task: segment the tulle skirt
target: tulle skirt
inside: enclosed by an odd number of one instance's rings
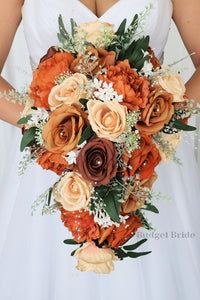
[[[166,164],[162,163],[157,169],[159,177],[155,189],[169,196],[172,200],[156,199],[156,204],[160,211],[160,215],[147,214],[155,229],[152,233],[141,231],[132,239],[140,239],[147,236],[149,241],[143,245],[141,250],[152,251],[150,255],[136,259],[129,259],[115,263],[115,271],[109,275],[99,275],[91,273],[81,273],[75,269],[76,261],[70,254],[74,247],[63,244],[63,240],[71,236],[61,222],[59,212],[52,216],[41,216],[40,211],[31,217],[31,206],[36,197],[48,188],[58,178],[53,173],[43,171],[38,165],[32,165],[21,178],[17,176],[17,162],[20,156],[15,147],[9,150],[0,187],[0,299],[5,300],[62,300],[66,299],[81,300],[134,299],[147,300],[186,300],[191,299],[200,300],[200,220],[200,175],[191,146],[186,142],[179,147],[178,156],[182,159],[183,167],[174,163]]]

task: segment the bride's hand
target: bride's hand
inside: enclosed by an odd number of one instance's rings
[[[0,46],[1,44],[0,51],[0,73],[1,73],[5,62],[7,57],[15,35],[17,29],[20,23],[21,19],[21,8],[23,4],[23,0],[0,0]],[[22,105],[9,102],[5,99],[0,99],[0,119],[5,121],[16,126],[17,126],[17,122],[20,117],[20,113],[23,109]],[[0,92],[9,91],[13,88],[7,81],[0,76]]]

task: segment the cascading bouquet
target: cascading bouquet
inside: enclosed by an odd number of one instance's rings
[[[81,271],[91,271],[99,273],[110,273],[113,269],[113,261],[129,257],[134,258],[150,253],[135,250],[146,241],[146,239],[127,245],[128,241],[133,237],[139,228],[152,229],[143,212],[148,211],[159,213],[152,200],[152,186],[157,177],[155,167],[162,161],[176,159],[175,154],[182,132],[196,130],[186,122],[192,113],[199,113],[199,108],[185,96],[185,87],[178,73],[168,66],[162,66],[149,45],[149,36],[142,37],[137,34],[140,23],[140,15],[136,15],[130,25],[126,27],[126,18],[115,33],[113,24],[96,21],[78,25],[71,19],[72,34],[68,34],[60,15],[58,36],[61,46],[51,47],[42,59],[33,74],[33,79],[28,92],[24,111],[18,123],[23,125],[23,135],[21,143],[21,151],[25,151],[28,161],[35,161],[46,170],[51,170],[59,175],[58,181],[34,203],[33,210],[39,203],[44,202],[43,213],[51,213],[59,209],[65,227],[72,233],[73,239],[63,241],[64,243],[78,246],[71,254],[77,258],[77,268]]]

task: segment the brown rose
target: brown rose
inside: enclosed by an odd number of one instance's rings
[[[105,49],[101,48],[97,48],[97,49],[90,45],[88,45],[85,53],[84,56],[90,57],[85,60],[84,59],[83,55],[78,55],[76,59],[73,62],[70,68],[72,72],[80,72],[88,74],[89,73],[95,74],[96,73],[102,68],[104,68],[110,65],[114,65],[115,64],[115,60],[116,54],[114,51],[106,51]],[[96,58],[94,61],[94,57]]]
[[[164,124],[168,124],[174,113],[174,107],[172,103],[173,99],[173,96],[167,92],[163,90],[160,86],[156,86],[151,93],[148,102],[146,106],[142,111],[141,116],[141,120],[137,123],[136,128],[143,133],[150,135],[154,134],[160,131],[166,125]]]
[[[68,169],[72,168],[72,165],[69,165],[65,158],[61,155],[60,154],[52,153],[48,151],[46,151],[37,159],[37,163],[42,166],[42,168],[46,170],[50,170],[54,172],[58,175],[61,175],[64,170]]]
[[[141,138],[140,148],[133,151],[130,157],[129,157],[128,153],[124,155],[124,159],[128,166],[128,167],[125,173],[125,176],[129,177],[134,176],[139,173],[139,178],[141,181],[146,180],[150,178],[154,172],[155,167],[158,165],[161,160],[161,158],[159,152],[156,147],[156,146],[153,142],[151,137],[146,135],[142,135]]]
[[[46,149],[53,153],[66,154],[76,148],[79,141],[88,121],[84,112],[78,106],[72,105],[62,105],[62,106],[53,111],[50,115],[49,120],[45,125],[43,131],[43,138]]]
[[[131,68],[128,60],[118,62],[116,66],[109,66],[106,75],[99,75],[99,79],[107,82],[108,83],[112,82],[114,90],[124,98],[123,103],[127,108],[131,110],[145,107],[147,103],[149,94],[149,86],[150,84],[147,78],[139,76],[136,71]]]
[[[112,178],[116,176],[117,168],[117,152],[113,143],[105,139],[96,138],[87,143],[81,150],[77,159],[77,166],[80,172],[84,179],[90,182],[95,186],[107,185]]]
[[[139,228],[143,226],[139,217],[138,217],[134,215],[129,217],[126,221],[126,222],[120,224],[119,228],[115,225],[113,225],[107,228],[101,228],[101,236],[99,240],[99,244],[101,244],[106,241],[107,246],[113,248],[118,248],[124,244],[128,239],[132,237]]]

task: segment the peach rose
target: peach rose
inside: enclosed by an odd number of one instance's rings
[[[143,133],[150,135],[154,134],[160,131],[166,125],[164,124],[168,124],[172,117],[174,113],[174,107],[172,103],[173,99],[172,95],[165,91],[159,86],[156,86],[151,93],[147,104],[145,108],[142,110],[141,115],[141,120],[137,123],[136,128]]]
[[[117,260],[117,258],[115,255],[113,250],[108,248],[98,248],[95,244],[94,242],[90,242],[86,243],[80,248],[76,251],[74,256],[77,258],[77,268],[79,271],[86,272],[94,272],[100,274],[108,274],[110,273],[114,270],[114,266],[113,261]]]
[[[181,77],[177,75],[177,76],[168,75],[168,76],[163,77],[159,77],[158,80],[157,79],[159,85],[165,90],[173,95],[173,102],[184,102],[185,100],[184,96],[186,92],[186,88],[184,83]]]
[[[54,153],[66,154],[73,150],[77,147],[79,141],[88,121],[85,114],[78,106],[72,105],[65,105],[65,104],[55,110],[51,113],[48,121],[45,125],[43,129],[43,138],[46,149],[51,152]]]
[[[163,133],[160,133],[162,137],[162,141],[163,140],[168,144],[168,148],[167,151],[164,151],[164,150],[159,144],[155,142],[157,149],[158,149],[162,160],[166,162],[170,162],[172,160],[178,146],[181,142],[182,138],[182,136],[181,132],[176,133],[172,134],[166,134],[162,132]]]
[[[89,183],[82,179],[82,177],[79,173],[75,172],[68,172],[67,174],[63,176],[57,185],[54,191],[54,196],[56,201],[62,204],[63,208],[67,210],[68,211],[73,211],[77,210],[84,209],[88,206],[90,200],[91,190],[91,186]]]
[[[103,23],[97,20],[92,22],[82,23],[80,26],[76,27],[75,39],[80,40],[85,40],[89,43],[93,44],[96,47],[100,47],[105,48],[106,44],[107,46],[108,39],[105,39],[104,35],[109,36],[109,40],[112,40],[114,36],[114,27],[112,24],[108,23]]]
[[[121,105],[116,101],[100,102],[102,101],[96,100],[89,100],[87,104],[89,116],[89,120],[93,130],[96,133],[98,137],[107,139],[111,141],[115,142],[124,131],[126,127],[127,108]]]
[[[64,103],[65,104],[79,104],[79,99],[82,98],[86,98],[87,96],[86,86],[88,82],[88,80],[86,76],[82,74],[78,73],[76,73],[71,76],[63,81],[60,85],[55,85],[57,86],[53,87],[49,95],[48,101],[50,106],[51,110],[53,110]]]
[[[71,53],[63,52],[56,52],[51,56],[41,62],[36,70],[34,71],[32,83],[31,82],[29,93],[30,97],[34,100],[34,106],[39,107],[49,108],[48,100],[49,94],[51,90],[55,85],[55,81],[57,77],[61,74],[68,72],[70,68],[70,66],[74,58]]]

